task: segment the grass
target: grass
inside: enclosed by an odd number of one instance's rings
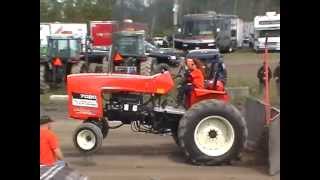
[[[224,55],[224,60],[227,67],[228,73],[228,81],[227,85],[230,87],[247,86],[250,90],[250,95],[261,99],[264,97],[258,92],[258,80],[256,76],[258,68],[262,65],[263,59],[263,53],[258,53],[260,54],[255,53],[250,50],[238,50],[236,52]],[[270,103],[273,105],[280,105],[280,99],[277,94],[276,86],[273,78],[270,83]],[[274,70],[280,59],[280,53],[269,53],[269,61],[271,70]],[[244,100],[242,98],[236,98],[234,103],[238,103]]]

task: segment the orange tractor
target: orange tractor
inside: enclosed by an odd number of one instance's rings
[[[200,88],[192,87],[190,92],[186,95],[185,108],[178,108],[168,105],[164,99],[167,94],[174,88],[174,81],[171,75],[167,70],[160,73],[149,76],[140,75],[107,73],[73,74],[67,77],[68,106],[69,116],[73,118],[84,122],[75,130],[73,138],[75,147],[82,153],[89,154],[96,152],[101,147],[103,139],[106,138],[110,129],[114,129],[123,125],[131,125],[132,130],[138,132],[161,134],[170,134],[192,164],[215,165],[227,162],[238,157],[246,142],[248,132],[245,120],[241,114],[229,101],[228,95],[224,88],[222,83],[218,81],[213,84],[207,81],[205,88]],[[111,126],[111,121],[121,121],[122,124],[115,126]]]

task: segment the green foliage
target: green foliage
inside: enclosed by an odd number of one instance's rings
[[[137,22],[143,22],[148,24],[153,34],[161,34],[172,31],[173,21],[173,13],[172,11],[174,0],[40,0],[40,18],[41,22],[53,22],[57,21],[64,22],[87,22],[91,20],[120,20],[124,18],[129,18]],[[280,12],[280,0],[179,0],[179,20],[184,14],[193,13],[202,13],[208,11],[216,11],[217,13],[236,14],[245,20],[250,21],[257,15],[262,15],[267,11],[275,11]],[[148,2],[146,6],[145,2]]]

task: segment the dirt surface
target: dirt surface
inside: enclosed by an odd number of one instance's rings
[[[110,131],[107,138],[103,142],[101,150],[94,155],[87,157],[80,154],[73,145],[72,138],[72,134],[74,130],[81,122],[68,118],[66,104],[59,104],[50,104],[43,106],[46,113],[54,119],[53,128],[58,135],[65,158],[71,167],[77,170],[84,175],[88,175],[91,180],[160,180],[210,180],[214,179],[225,180],[267,180],[280,179],[279,175],[277,176],[271,176],[267,175],[267,166],[260,163],[255,159],[253,153],[244,153],[240,161],[234,162],[233,165],[213,166],[195,166],[187,163],[182,153],[174,142],[171,136],[162,136],[150,134],[136,133],[132,132],[128,126],[124,126],[118,129]]]

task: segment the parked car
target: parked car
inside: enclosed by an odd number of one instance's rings
[[[152,39],[153,43],[154,44],[159,47],[165,48],[169,46],[169,44],[167,40],[165,38],[161,37],[155,37]]]
[[[171,48],[159,48],[146,41],[145,42],[145,47],[147,56],[152,57],[154,58],[156,62],[154,63],[156,66],[156,71],[161,71],[159,70],[164,69],[169,70],[170,66],[178,66],[183,58],[182,59],[183,53],[183,52],[176,51],[175,49]]]

